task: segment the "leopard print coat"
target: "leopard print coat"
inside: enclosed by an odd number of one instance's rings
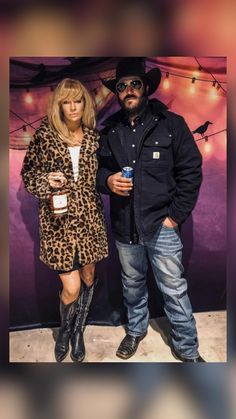
[[[106,228],[102,200],[96,189],[97,158],[96,153],[99,146],[99,137],[97,133],[85,128],[84,137],[81,144],[79,164],[79,176],[76,183],[74,179],[71,157],[67,146],[58,136],[49,123],[45,117],[41,125],[36,131],[25,156],[21,173],[22,178],[27,191],[39,198],[40,252],[40,259],[51,268],[57,270],[71,270],[75,253],[78,250],[79,261],[82,266],[101,260],[108,255],[108,250]],[[54,216],[50,210],[49,195],[51,191],[47,178],[48,172],[62,171],[67,179],[66,185],[68,204],[68,213],[62,216]]]

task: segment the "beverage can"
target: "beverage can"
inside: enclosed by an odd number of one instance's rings
[[[123,168],[122,169],[122,177],[130,179],[131,181],[133,180],[133,176],[134,170],[132,167],[125,167]]]

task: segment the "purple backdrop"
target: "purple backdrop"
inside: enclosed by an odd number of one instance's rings
[[[16,58],[11,64],[10,161],[10,256],[11,328],[31,327],[39,325],[56,325],[59,319],[58,302],[59,279],[56,274],[39,261],[38,212],[36,199],[25,191],[19,175],[27,146],[35,129],[46,112],[46,104],[52,88],[61,79],[68,75],[80,78],[94,94],[98,109],[98,127],[102,120],[118,108],[115,98],[101,85],[100,78],[111,75],[118,59],[81,59],[70,63],[63,58]],[[201,71],[193,57],[155,57],[148,60],[148,67],[160,66],[163,74],[163,80],[155,96],[168,105],[171,110],[184,116],[192,131],[208,120],[212,122],[207,131],[208,138],[202,139],[196,134],[195,139],[203,156],[203,170],[204,178],[197,205],[192,215],[183,226],[182,233],[184,248],[185,273],[188,278],[190,297],[195,311],[225,309],[226,219],[226,64],[225,58],[199,58],[202,67]],[[109,198],[103,196],[109,230],[110,257],[98,264],[97,271],[100,280],[88,322],[95,324],[118,324],[125,321],[125,314],[122,302],[122,292],[120,280],[120,268],[110,229],[109,214]],[[151,316],[163,315],[162,299],[154,283],[151,272],[149,272],[148,279]],[[221,85],[213,84],[215,78]]]

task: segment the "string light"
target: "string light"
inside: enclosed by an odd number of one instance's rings
[[[215,99],[216,99],[218,95],[217,96],[217,91],[215,88],[211,90],[210,93],[212,98]]]
[[[193,76],[196,78],[198,78],[200,74],[201,70],[202,72],[202,67],[199,65],[197,70],[193,71]]]
[[[26,145],[28,145],[31,140],[32,137],[31,136],[28,132],[24,132],[23,135],[23,140]]]
[[[193,94],[195,93],[196,89],[195,88],[195,84],[194,86],[196,79],[194,76],[192,79],[192,84],[190,88],[190,93]]]
[[[208,141],[208,136],[205,137],[204,152],[208,154],[212,151],[212,146]]]
[[[46,115],[42,116],[43,117],[38,118],[30,123],[29,123],[26,121],[21,117],[17,114],[11,110],[10,111],[11,113],[22,121],[25,122],[25,128],[27,129],[28,125],[29,126],[33,129],[35,130],[36,128],[32,125],[42,120]],[[10,130],[10,134],[12,134],[23,129],[23,126],[19,127],[11,131]]]
[[[195,85],[196,78],[194,77],[193,77],[191,82],[190,91],[191,94],[194,94],[196,90]]]
[[[217,96],[217,91],[215,87],[216,87],[216,80],[214,80],[212,84],[212,88],[210,92],[210,96],[211,94],[212,99],[216,99],[218,95]]]
[[[10,112],[14,114],[17,117],[25,122],[25,125],[22,126],[12,131],[10,131],[10,134],[12,134],[22,129],[23,131],[27,131],[27,126],[29,126],[35,130],[37,129],[31,124],[34,124],[40,121],[45,118],[46,115],[44,115],[30,123],[29,121],[27,124],[27,121],[23,120],[22,117],[21,117],[10,109]],[[211,134],[207,136],[202,137],[195,140],[196,142],[204,140],[208,141],[208,137],[210,137],[226,131],[228,130],[226,128]]]
[[[218,97],[217,93],[216,95],[216,90],[220,91],[218,90],[221,88],[224,93],[228,93],[223,88],[221,84],[225,82],[218,82],[216,79],[212,82],[213,81],[207,79],[199,78],[199,72],[197,71],[202,71],[203,69],[200,65],[198,69],[199,70],[194,71],[193,73],[193,77],[167,72],[166,71],[166,76],[163,81],[163,89],[167,90],[170,86],[169,76],[171,75],[175,77],[190,79],[192,83],[190,87],[189,88],[190,93],[193,94],[196,92],[195,82],[198,81],[203,82],[212,83],[212,88],[213,87],[216,88],[214,92],[210,91],[210,95],[214,98]]]
[[[209,137],[211,137],[221,133],[227,131],[226,127],[225,129],[223,129],[214,133],[208,135],[197,139],[194,141],[198,142],[204,140],[206,142],[208,142]]]
[[[207,83],[212,83],[212,81],[208,79],[200,78],[197,77],[197,73],[193,72],[193,76],[187,76],[175,73],[162,71],[162,73],[165,73],[172,76],[181,78],[190,79],[192,80],[193,78],[198,79],[198,81],[204,82]],[[223,83],[227,83],[226,82],[214,80],[213,83],[215,82],[214,86],[215,86],[217,82],[223,90],[222,85]],[[223,91],[226,93],[228,93],[225,90]]]
[[[226,93],[227,93],[223,88],[221,84],[226,82],[216,80],[214,76],[214,80],[209,80],[203,78],[199,78],[199,74],[203,69],[201,65],[199,65],[197,70],[192,73],[192,76],[187,76],[173,73],[166,71],[164,71],[165,76],[163,82],[163,88],[167,90],[170,86],[170,75],[177,77],[189,79],[192,81],[189,87],[189,91],[194,94],[196,90],[196,82],[202,81],[203,82],[212,83],[212,88],[210,89],[210,93],[213,98],[218,97],[217,92],[221,89]],[[212,144],[210,144],[208,140],[208,136],[207,136],[194,141],[199,141],[204,140],[204,150],[208,155],[212,150]],[[30,135],[27,131],[27,125],[32,126],[29,122],[27,124],[11,132],[14,132],[22,129],[24,134],[23,135],[26,141],[30,141]],[[25,102],[30,105],[33,103],[33,97],[28,87],[26,90],[26,94],[24,98]],[[103,100],[95,96],[95,99],[98,105],[102,104]],[[49,86],[51,92],[55,91],[54,90],[54,86]],[[101,90],[106,90],[105,86],[101,86]],[[107,96],[107,91],[103,96]],[[218,133],[214,133],[209,136],[217,134]],[[221,132],[227,129],[220,131]],[[210,72],[207,73],[211,74]],[[100,97],[100,91],[99,94]]]
[[[29,88],[27,88],[26,91],[26,93],[24,97],[24,100],[26,104],[31,105],[33,102],[33,98],[31,93],[30,92]]]
[[[168,72],[168,76],[171,75],[175,77],[185,78],[187,79],[191,79],[193,84],[194,84],[196,80],[199,81],[208,83],[212,83],[212,80],[207,79],[203,78],[204,77],[199,78],[199,72],[206,72],[211,75],[214,80],[213,81],[213,87],[215,87],[217,83],[219,86],[218,90],[221,89],[226,96],[227,92],[221,85],[227,83],[224,81],[220,81],[216,80],[215,76],[207,69],[204,68],[199,62],[196,57],[194,57],[198,65],[198,69],[197,69],[191,74],[193,74],[192,78],[191,76],[186,76],[182,74],[172,73],[173,72]],[[169,88],[169,82],[166,77],[163,82],[163,86],[164,90]],[[195,93],[196,89],[190,86],[189,90],[191,93]],[[162,73],[165,73],[165,71],[160,65],[159,67]],[[215,97],[215,95],[212,96]]]
[[[228,92],[222,87],[222,84],[221,84],[217,81],[215,77],[211,71],[205,68],[204,67],[204,71],[205,71],[209,74],[210,74],[214,81],[213,84],[213,86],[214,88],[217,82],[219,86],[219,89],[220,87],[225,94]],[[199,66],[200,68],[201,66],[201,65],[198,60],[196,56],[195,58],[194,56],[195,60]],[[203,67],[202,68],[203,70]]]
[[[163,87],[164,89],[168,89],[170,87],[169,76],[169,72],[166,72],[166,76],[163,83]]]

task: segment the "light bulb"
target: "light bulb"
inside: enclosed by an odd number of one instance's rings
[[[24,97],[24,99],[25,103],[31,105],[33,102],[33,98],[31,93],[29,92],[27,92]]]
[[[170,85],[169,79],[167,78],[165,78],[163,82],[163,88],[165,89],[169,89]]]
[[[193,73],[193,78],[195,78],[199,77],[199,71],[197,70],[196,69]]]
[[[204,145],[204,152],[207,154],[211,153],[212,149],[212,147],[211,142],[210,144],[207,140]]]

